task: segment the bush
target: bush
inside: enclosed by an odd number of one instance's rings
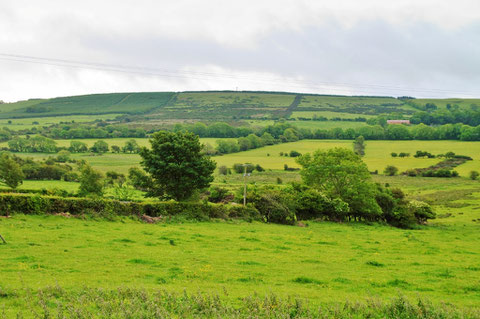
[[[480,175],[478,171],[471,171],[469,175],[469,178],[472,180],[477,180],[477,179],[479,176]]]
[[[399,155],[395,152],[392,152],[391,155],[392,157],[396,157]]]
[[[303,155],[297,151],[293,150],[291,152],[290,150],[289,156],[292,157],[297,157]]]
[[[262,172],[266,170],[258,164],[255,166],[255,170],[259,172]]]
[[[243,174],[245,170],[245,164],[236,163],[233,166],[233,168],[234,172],[239,174]],[[246,164],[247,165],[246,168],[247,173],[251,173],[254,169],[255,168],[254,166],[250,164]]]
[[[249,197],[248,201],[251,202],[264,218],[265,221],[271,223],[287,224],[292,225],[296,222],[296,218],[293,198],[289,195],[277,190],[269,189],[264,189],[258,192],[254,192],[252,198]]]
[[[221,165],[218,169],[220,175],[226,175],[231,173],[230,169],[228,168],[224,165],[222,167]]]
[[[389,165],[385,168],[384,173],[385,175],[392,176],[396,175],[398,171],[398,168],[394,166],[390,165]]]
[[[408,210],[415,216],[417,223],[422,224],[426,223],[427,219],[435,219],[436,215],[431,206],[424,202],[415,200],[411,200],[407,205]]]
[[[231,195],[228,190],[220,187],[215,186],[210,189],[210,193],[208,197],[208,201],[215,203],[224,202],[227,198],[231,197],[229,198],[233,199],[232,193]]]
[[[249,220],[261,220],[257,210],[251,206],[243,207],[239,205],[237,206],[184,202],[128,202],[104,199],[100,198],[67,198],[51,196],[41,196],[37,194],[24,194],[0,193],[0,216],[5,216],[13,214],[45,214],[68,213],[72,215],[88,215],[101,217],[126,216],[135,216],[140,217],[144,215],[154,217],[181,216],[188,219],[199,220],[208,220],[208,218],[246,217]]]

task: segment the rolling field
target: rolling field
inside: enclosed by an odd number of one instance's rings
[[[437,155],[451,151],[457,154],[471,156],[474,160],[461,165],[456,168],[460,175],[466,177],[472,169],[480,171],[480,143],[476,142],[454,141],[366,141],[366,154],[363,159],[371,172],[377,170],[381,174],[387,165],[393,165],[399,168],[400,172],[413,168],[422,168],[438,163],[442,159],[414,158],[413,154],[418,150],[427,151]],[[283,170],[285,163],[290,167],[300,167],[295,162],[295,158],[280,156],[280,152],[287,153],[293,150],[303,153],[312,152],[318,149],[326,149],[335,147],[352,148],[352,140],[303,140],[296,142],[279,144],[246,151],[213,157],[218,166],[224,165],[231,168],[235,163],[247,163],[260,164],[264,169]],[[80,154],[71,154],[72,159],[84,159],[101,172],[105,172],[114,168],[121,173],[127,173],[130,167],[139,165],[140,156],[136,154],[119,154],[107,153],[102,155]],[[17,156],[39,158],[45,158],[56,154],[28,153],[17,153]],[[114,145],[123,146],[128,138],[120,138],[116,139],[105,139],[110,146]],[[391,152],[403,152],[410,153],[411,157],[403,158],[391,158]],[[216,147],[217,138],[202,138],[201,142]],[[142,146],[149,146],[148,139],[136,139],[138,144]],[[70,145],[70,140],[57,140],[58,146],[66,146]],[[80,140],[91,146],[97,139]]]
[[[387,165],[393,165],[398,167],[400,171],[404,171],[410,168],[418,168],[427,167],[441,161],[441,159],[414,158],[413,156],[406,158],[391,158],[391,152],[406,152],[412,155],[418,150],[428,151],[434,154],[438,154],[452,151],[458,154],[471,156],[474,160],[466,163],[456,168],[460,175],[466,176],[472,170],[480,170],[480,143],[474,142],[447,141],[366,141],[366,154],[363,158],[370,171],[378,170],[380,174]],[[283,169],[284,163],[291,167],[299,167],[293,158],[278,155],[281,152],[288,152],[295,150],[303,154],[318,149],[326,149],[336,147],[352,148],[352,141],[340,140],[303,140],[297,142],[280,144],[247,151],[219,156],[213,157],[219,165],[225,165],[230,167],[235,163],[243,163],[248,162],[256,164],[261,164],[264,168],[275,169]]]
[[[312,304],[341,302],[347,300],[362,300],[367,295],[386,299],[401,294],[410,297],[421,296],[437,303],[444,301],[460,306],[478,306],[480,301],[479,224],[471,219],[480,218],[478,202],[466,208],[449,208],[452,217],[441,218],[418,230],[405,230],[379,225],[320,223],[311,222],[307,228],[241,222],[146,224],[128,219],[114,222],[63,218],[58,216],[16,216],[0,219],[0,231],[9,243],[0,247],[0,288],[6,292],[15,292],[1,302],[12,313],[21,310],[26,287],[33,289],[56,285],[68,291],[74,291],[82,287],[96,287],[106,289],[125,287],[152,289],[162,288],[172,291],[202,292],[218,294],[233,303],[240,297],[251,295],[255,292],[263,295],[272,292],[282,297],[293,296],[310,300]],[[475,201],[479,199],[477,191]]]
[[[79,115],[63,116],[43,117],[21,118],[9,120],[7,119],[0,119],[0,127],[6,127],[11,130],[15,131],[16,130],[30,129],[34,127],[43,126],[48,126],[53,124],[57,124],[61,122],[72,122],[79,123],[92,122],[96,120],[112,120],[117,116],[122,114],[119,113],[117,114],[109,114],[87,115]],[[7,122],[11,121],[11,123]]]
[[[144,113],[158,107],[163,107],[174,95],[174,93],[168,92],[147,92],[143,93],[123,93],[97,94],[78,96],[51,98],[51,99],[22,101],[14,103],[8,103],[0,105],[0,118],[28,117],[49,116],[88,114],[86,115],[94,114],[125,113],[127,114]]]
[[[451,104],[452,106],[457,105],[462,109],[468,109],[473,105],[475,105],[480,106],[480,99],[458,99],[453,98],[449,99],[416,99],[412,101],[417,104],[424,105],[427,103],[434,103],[440,109],[446,109],[446,104]]]
[[[328,119],[336,118],[347,119],[354,119],[360,117],[366,118],[367,119],[375,117],[376,116],[365,114],[357,114],[341,112],[327,111],[294,111],[290,117],[291,118],[312,118],[316,115],[318,117],[324,117]]]
[[[303,94],[298,105],[293,103],[297,94],[293,93],[271,92],[238,92],[226,91],[220,92],[213,91],[209,92],[156,92],[99,94],[31,100],[0,104],[0,119],[49,117],[56,116],[116,114],[128,114],[137,115],[136,122],[169,123],[200,120],[205,121],[231,120],[244,119],[289,117],[292,111],[291,118],[302,117],[311,117],[315,114],[331,117],[347,118],[360,116],[367,117],[380,114],[399,113],[407,116],[418,110],[398,99],[390,97],[346,96],[331,96]],[[480,104],[479,99],[418,99],[414,101],[419,104],[434,103],[443,108],[447,103],[460,105],[463,109],[473,104]]]

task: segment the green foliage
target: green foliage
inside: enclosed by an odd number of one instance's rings
[[[358,155],[353,152],[346,149],[338,148],[334,148],[326,151],[318,150],[312,154],[308,153],[298,158],[297,161],[303,167],[300,173],[305,184],[310,186],[319,190],[332,199],[338,198],[348,204],[352,215],[369,220],[377,219],[381,212],[380,208],[374,199],[375,188],[371,180],[370,174],[365,164]]]
[[[86,144],[82,142],[78,141],[72,141],[70,142],[70,146],[68,149],[70,152],[75,153],[83,153],[88,151],[88,148]]]
[[[356,155],[363,156],[365,155],[365,150],[366,144],[365,146],[365,141],[364,137],[360,135],[359,137],[355,138],[353,145],[353,149]]]
[[[19,164],[6,153],[2,153],[0,156],[0,182],[4,184],[13,189],[17,188],[22,182],[25,177],[21,168]]]
[[[14,152],[47,153],[57,153],[57,148],[55,140],[38,135],[33,137],[27,136],[27,138],[16,137],[8,142],[8,146],[10,151]]]
[[[139,145],[137,144],[136,140],[132,139],[126,141],[125,145],[122,149],[124,153],[138,153],[138,152],[140,149]]]
[[[95,170],[90,166],[85,163],[81,168],[81,174],[79,180],[80,181],[79,194],[81,196],[93,195],[94,196],[102,196],[104,190],[103,175],[99,172]]]
[[[140,169],[136,167],[132,167],[131,169],[130,167],[128,174],[128,178],[135,189],[147,192],[151,190],[153,187],[153,182],[152,178],[148,175],[147,175],[145,171]]]
[[[392,165],[388,165],[388,167],[387,165],[384,171],[384,174],[388,176],[393,176],[397,174],[398,172],[398,168]]]
[[[469,178],[472,180],[477,180],[477,179],[480,175],[480,173],[477,171],[471,171],[469,174]]]
[[[59,162],[64,163],[70,160],[71,153],[69,151],[65,150],[61,150],[57,155],[57,159],[55,159]]]
[[[104,153],[108,152],[109,148],[109,147],[108,143],[102,140],[99,140],[94,143],[94,144],[90,149],[92,152],[101,154]]]
[[[154,134],[151,140],[151,149],[143,148],[140,153],[142,160],[141,164],[148,173],[153,178],[153,184],[152,195],[160,196],[167,195],[177,200],[185,200],[191,197],[195,191],[208,187],[213,180],[212,174],[216,165],[210,158],[203,154],[201,145],[198,136],[191,133],[186,133],[180,132],[176,133],[160,131]]]
[[[234,198],[232,195],[227,189],[216,186],[215,187],[211,187],[209,191],[208,200],[210,202],[217,203],[224,202],[228,199],[230,198],[230,200]]]
[[[291,195],[281,191],[272,189],[262,189],[249,194],[250,195],[247,201],[253,204],[263,217],[266,222],[292,225],[296,222],[295,207],[293,199]]]

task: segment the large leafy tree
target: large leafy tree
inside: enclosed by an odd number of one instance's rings
[[[151,150],[143,147],[140,152],[142,159],[141,163],[145,170],[152,177],[152,183],[150,195],[159,196],[167,195],[176,200],[185,200],[191,197],[196,190],[202,189],[208,187],[213,180],[212,174],[215,170],[216,164],[204,153],[198,136],[188,132],[171,132],[161,131],[154,134],[150,141],[151,145]]]
[[[6,153],[2,153],[0,157],[0,182],[4,184],[13,189],[17,188],[22,183],[25,176],[19,164],[12,158]]]
[[[332,199],[339,198],[348,203],[351,211],[357,216],[361,216],[367,219],[375,219],[381,214],[381,210],[375,200],[375,186],[371,180],[371,176],[365,163],[361,160],[360,156],[349,150],[341,148],[334,148],[324,151],[318,150],[312,154],[308,153],[298,158],[297,162],[304,167],[300,172],[304,183],[321,191]]]

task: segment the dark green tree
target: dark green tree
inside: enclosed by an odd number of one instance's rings
[[[150,141],[151,145],[151,149],[143,147],[140,152],[142,159],[141,163],[145,170],[151,177],[153,181],[153,188],[149,195],[162,196],[167,195],[176,200],[185,200],[190,198],[196,190],[207,188],[213,180],[213,173],[216,166],[215,162],[203,153],[201,144],[198,136],[188,132],[171,132],[161,131],[154,134]]]
[[[108,143],[102,140],[99,140],[94,143],[94,145],[89,149],[93,152],[96,153],[100,153],[100,154],[108,152],[109,148],[109,147]]]
[[[354,141],[353,145],[354,151],[357,155],[362,156],[366,155],[365,154],[365,149],[366,145],[365,144],[365,140],[363,136],[358,136]]]
[[[390,165],[388,165],[384,170],[384,174],[389,176],[393,176],[397,174],[398,172],[398,168],[394,166]]]
[[[103,196],[104,185],[103,180],[103,175],[99,172],[95,170],[90,166],[88,164],[84,164],[81,168],[81,174],[79,179],[80,181],[79,194],[82,196],[92,195],[97,196]]]
[[[0,182],[4,184],[13,189],[17,188],[22,182],[24,178],[24,174],[19,164],[12,158],[6,153],[3,153],[0,157]]]

